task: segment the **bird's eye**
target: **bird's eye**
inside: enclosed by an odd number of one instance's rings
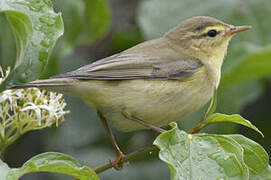
[[[207,35],[210,37],[215,37],[217,35],[217,31],[215,30],[211,30],[207,32]]]

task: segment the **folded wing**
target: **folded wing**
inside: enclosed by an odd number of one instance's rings
[[[60,78],[67,77],[76,79],[89,80],[93,79],[108,80],[141,79],[184,79],[190,77],[194,73],[200,69],[203,65],[200,60],[192,57],[178,54],[167,56],[158,57],[146,55],[135,53],[120,53],[114,55],[95,62],[89,65],[84,66],[74,71],[59,75],[53,78]]]

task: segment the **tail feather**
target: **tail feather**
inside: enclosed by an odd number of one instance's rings
[[[30,88],[34,87],[48,90],[53,91],[64,93],[65,92],[67,87],[70,85],[73,80],[74,79],[66,78],[51,78],[53,79],[38,80],[26,83],[27,84],[17,85],[13,86],[12,89]]]

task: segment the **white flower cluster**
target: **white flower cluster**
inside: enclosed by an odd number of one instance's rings
[[[22,134],[28,131],[45,128],[54,124],[57,126],[64,120],[64,115],[70,112],[64,109],[66,105],[62,94],[60,94],[43,90],[39,90],[38,88],[28,88],[26,89],[16,89],[6,90],[0,93],[0,140],[4,140],[6,138],[11,138],[5,136],[12,136],[17,133]],[[10,69],[9,69],[4,73],[0,66],[0,85],[4,80],[8,76]]]
[[[58,122],[59,120],[63,121],[62,120],[63,115],[67,114],[67,111],[63,111],[66,105],[62,99],[61,99],[63,95],[62,94],[58,94],[51,92],[50,93],[45,95],[46,94],[42,93],[46,91],[40,91],[36,88],[32,88],[37,90],[35,94],[37,98],[36,98],[34,102],[28,102],[24,104],[22,109],[20,110],[21,112],[26,111],[32,110],[35,112],[37,121],[38,121],[38,125],[41,126],[42,124],[42,119],[46,125],[50,125],[54,119],[56,124],[58,127]],[[42,114],[42,111],[49,112],[44,114]],[[39,102],[40,100],[44,102],[40,103]],[[44,115],[45,119],[41,116]]]

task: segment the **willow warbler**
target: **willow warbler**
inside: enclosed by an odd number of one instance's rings
[[[184,117],[190,113],[198,109],[209,101],[212,97],[214,88],[218,87],[220,79],[221,69],[224,57],[227,51],[228,44],[233,34],[249,29],[249,26],[235,26],[224,23],[214,18],[210,17],[199,16],[187,19],[160,38],[144,42],[122,52],[100,60],[88,65],[82,67],[74,71],[59,75],[50,79],[33,81],[22,86],[25,87],[36,87],[58,92],[82,98],[87,104],[94,108],[105,118],[111,121],[116,128],[122,131],[132,131],[142,129],[146,127],[128,117],[133,117],[155,126],[160,127]]]

